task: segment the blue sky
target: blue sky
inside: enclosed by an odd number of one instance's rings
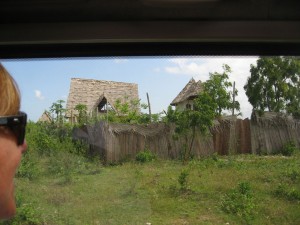
[[[22,110],[27,112],[30,120],[37,121],[44,111],[49,109],[52,103],[60,99],[67,101],[70,85],[71,78],[82,78],[124,82],[134,83],[138,84],[139,96],[143,103],[147,103],[146,93],[149,93],[152,110],[155,114],[166,109],[170,103],[177,95],[192,77],[196,80],[206,81],[209,76],[209,72],[222,72],[222,65],[226,63],[234,70],[230,76],[230,80],[235,82],[239,92],[237,99],[240,101],[243,117],[249,117],[252,109],[245,95],[243,88],[247,78],[250,74],[250,64],[256,64],[257,57],[154,57],[129,57],[115,58],[111,57],[109,58],[50,59],[14,60],[0,60],[0,61],[17,81],[22,95]]]

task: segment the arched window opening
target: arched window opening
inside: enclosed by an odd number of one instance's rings
[[[107,111],[107,100],[104,96],[103,98],[100,102],[97,107],[99,113],[106,113]]]

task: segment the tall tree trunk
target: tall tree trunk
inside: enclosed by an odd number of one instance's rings
[[[232,116],[234,116],[235,104],[235,81],[233,84],[233,101],[232,112]]]
[[[192,150],[194,142],[195,136],[196,127],[193,127],[192,132],[192,138],[189,150],[188,154],[190,157],[190,154]]]
[[[192,137],[191,142],[189,147],[187,147],[187,145],[186,143],[185,155],[184,156],[184,163],[182,164],[186,165],[189,160],[190,155],[193,147],[195,136],[195,129],[197,128],[193,127],[192,132]],[[189,139],[186,139],[186,142],[187,144],[187,141]]]

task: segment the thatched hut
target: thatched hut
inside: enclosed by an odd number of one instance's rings
[[[200,80],[197,82],[192,78],[186,85],[182,90],[171,103],[170,105],[175,106],[176,106],[176,108],[180,110],[189,109],[193,109],[193,101],[203,89],[203,84]]]
[[[50,123],[54,120],[53,119],[49,112],[46,111],[45,110],[41,116],[38,121],[41,122],[46,122]]]
[[[86,105],[87,107],[87,113],[91,114],[92,112],[101,113],[105,113],[109,110],[115,110],[115,104],[118,99],[122,102],[128,102],[140,99],[139,98],[138,91],[138,85],[133,83],[118,82],[110,81],[98,80],[90,79],[72,78],[71,81],[69,94],[66,106],[67,111],[66,116],[70,121],[75,122],[78,115],[78,111],[73,109],[79,104]]]

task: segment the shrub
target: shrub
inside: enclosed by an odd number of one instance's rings
[[[140,152],[136,155],[136,161],[137,161],[141,163],[150,162],[156,159],[155,153],[154,155],[150,150],[145,149],[147,150],[145,150]]]
[[[26,138],[28,145],[32,148],[30,149],[34,151],[41,155],[49,155],[54,151],[58,149],[57,146],[57,142],[58,136],[53,136],[54,129],[50,124],[42,123],[37,123],[29,122],[27,128],[26,134]]]
[[[244,195],[249,196],[253,193],[251,193],[251,188],[249,183],[247,182],[242,182],[240,183],[239,184],[238,189],[241,194]]]
[[[57,154],[50,157],[49,158],[47,170],[48,173],[57,177],[61,177],[64,178],[65,183],[67,183],[71,182],[72,178],[72,174],[74,173],[74,168],[76,168],[76,166],[74,164],[74,157],[71,157],[68,153],[62,152],[57,153]]]
[[[30,180],[32,180],[38,177],[40,173],[39,166],[38,168],[39,163],[37,157],[33,151],[32,153],[29,149],[23,156],[21,162],[21,163],[16,174],[16,177],[27,178]]]
[[[294,167],[287,169],[283,174],[284,178],[288,178],[290,181],[294,183],[298,181],[300,177],[300,170],[295,167]]]
[[[211,155],[211,159],[215,161],[215,162],[219,161],[219,157],[217,152],[215,152],[215,153]]]
[[[189,180],[188,178],[190,174],[188,169],[183,169],[180,173],[177,179],[179,186],[179,188],[177,184],[170,184],[167,190],[168,190],[169,194],[173,197],[177,197],[183,195],[181,194],[185,195],[191,193],[192,193],[188,186]]]
[[[180,189],[184,191],[186,191],[188,188],[188,180],[189,172],[185,169],[183,170],[182,170],[178,178],[178,182],[180,185]]]
[[[82,156],[77,155],[67,152],[57,152],[56,154],[51,156],[52,157],[48,157],[47,166],[47,172],[49,175],[63,179],[63,183],[68,183],[72,182],[73,175],[82,174],[95,174],[100,172],[100,169],[97,160],[91,161],[88,159]]]
[[[223,198],[221,202],[221,208],[227,213],[234,214],[245,220],[247,222],[254,219],[255,210],[256,206],[251,188],[250,184],[247,182],[243,182],[239,183],[237,188],[234,189],[229,191]]]
[[[280,152],[282,155],[287,156],[291,156],[298,150],[294,142],[290,141],[291,142],[287,142],[282,148]]]
[[[37,153],[41,156],[50,156],[57,153],[59,151],[68,152],[83,156],[90,157],[89,145],[83,141],[76,141],[72,139],[73,126],[69,124],[64,124],[59,126],[56,124],[46,123],[42,123],[38,122],[38,123],[29,122],[27,128],[26,138],[28,145],[32,151]]]
[[[290,201],[300,201],[300,192],[296,188],[288,186],[289,185],[283,184],[282,183],[278,185],[274,192],[275,196],[284,198]]]

